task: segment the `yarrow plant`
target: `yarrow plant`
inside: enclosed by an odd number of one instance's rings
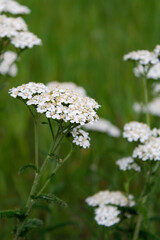
[[[26,226],[29,220],[28,217],[29,216],[33,206],[37,200],[42,200],[55,201],[62,205],[63,201],[52,194],[45,194],[44,192],[46,188],[59,169],[69,157],[74,149],[72,147],[71,149],[66,157],[59,156],[57,151],[60,146],[63,139],[70,136],[72,139],[72,143],[83,148],[88,148],[90,145],[90,139],[87,132],[86,132],[80,128],[88,123],[92,123],[98,119],[97,111],[100,106],[94,99],[87,97],[76,91],[57,87],[51,89],[42,83],[29,82],[29,83],[10,89],[9,93],[12,97],[20,100],[25,103],[34,119],[35,133],[35,164],[30,164],[21,168],[23,169],[31,167],[35,170],[35,177],[28,200],[23,210],[19,210],[19,222],[15,230],[15,240],[19,239],[26,234]],[[50,149],[43,163],[40,166],[38,152],[39,152],[38,145],[38,128],[43,115],[48,122],[49,127],[52,135],[52,141]],[[39,184],[48,171],[48,176],[44,184],[44,185]],[[52,170],[52,163],[54,159],[54,165]],[[54,130],[53,124],[56,128]]]
[[[16,15],[30,14],[30,10],[28,7],[20,5],[19,3],[13,0],[0,0],[0,73],[1,83],[6,82],[6,78],[9,76],[14,77],[16,76],[18,71],[17,70],[16,62],[19,58],[20,54],[25,50],[31,48],[36,45],[40,45],[42,44],[41,39],[38,38],[35,34],[31,33],[28,29],[28,27],[24,20],[21,16],[15,16]],[[10,16],[10,15],[14,15],[14,16]]]
[[[118,224],[123,227],[123,220],[126,224],[125,231],[131,239],[135,240],[142,239],[150,239],[155,236],[153,239],[159,239],[159,236],[154,235],[147,229],[150,216],[149,209],[146,207],[152,197],[153,190],[157,183],[157,179],[159,178],[160,162],[160,129],[155,128],[151,129],[150,124],[150,113],[158,113],[158,98],[153,101],[157,102],[157,108],[152,102],[148,104],[148,90],[147,81],[156,80],[160,78],[160,47],[158,44],[153,51],[143,50],[134,51],[129,53],[124,56],[124,61],[132,61],[136,66],[134,69],[135,76],[143,79],[144,95],[144,101],[143,108],[137,103],[135,107],[137,111],[143,110],[146,114],[146,123],[135,121],[124,124],[123,137],[129,141],[134,147],[130,156],[123,157],[116,161],[116,165],[118,166],[119,170],[123,171],[126,179],[124,185],[125,193],[117,191],[113,192],[108,190],[102,191],[86,199],[86,201],[90,206],[97,207],[95,210],[95,219],[98,224],[110,227],[115,230],[121,230],[121,226],[120,228],[113,227]],[[130,187],[131,183],[139,176],[141,176],[143,187],[138,197],[133,197]],[[154,93],[158,93],[160,89],[158,85],[154,85]],[[158,116],[160,114],[153,114]],[[138,146],[135,146],[137,142]]]

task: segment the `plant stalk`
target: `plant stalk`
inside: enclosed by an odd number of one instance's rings
[[[148,106],[148,93],[147,84],[147,80],[145,76],[143,78],[144,94],[144,96],[146,111],[146,121],[149,127],[150,127],[150,118]]]
[[[133,238],[133,240],[138,240],[140,229],[143,217],[142,219],[142,215],[139,215],[138,218],[134,233]]]

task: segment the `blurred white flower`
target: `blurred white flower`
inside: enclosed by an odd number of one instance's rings
[[[151,137],[145,144],[137,146],[133,152],[133,158],[138,158],[143,160],[144,161],[148,160],[159,161],[160,159],[160,137]]]
[[[97,206],[102,206],[106,205],[111,204],[122,207],[127,206],[131,207],[135,205],[135,203],[132,195],[126,196],[121,192],[119,191],[111,191],[105,190],[107,191],[101,191],[92,196],[87,198],[86,200],[87,204],[94,207]]]
[[[140,77],[144,75],[145,74],[147,74],[148,70],[148,66],[144,65],[146,66],[139,64],[138,65],[138,66],[134,68],[133,69],[134,74],[136,77]]]
[[[31,48],[35,45],[42,45],[42,41],[37,36],[30,32],[26,31],[22,32],[20,32],[15,35],[11,40],[11,42],[16,48],[20,48],[22,49],[27,48]]]
[[[19,14],[28,14],[30,13],[30,9],[28,7],[20,5],[19,3],[13,0],[0,0],[0,13],[4,12],[14,14],[14,15]]]
[[[20,17],[15,18],[11,17],[7,17],[4,15],[0,15],[0,38],[9,37],[7,38],[12,38],[12,37],[17,35],[20,31],[27,31],[28,29],[26,24],[24,20]]]
[[[123,137],[128,139],[129,142],[135,141],[139,141],[138,140],[143,143],[144,142],[150,137],[151,133],[151,131],[148,125],[146,124],[134,121],[131,122],[126,124],[125,124],[123,133]]]
[[[127,196],[122,193],[123,192],[117,191],[109,191],[105,190],[107,191],[101,191],[96,194],[92,196],[87,198],[86,201],[89,206],[97,207],[99,207],[95,209],[95,218],[96,222],[100,225],[103,225],[107,227],[111,226],[119,222],[120,220],[121,219],[117,216],[123,213],[122,212],[122,211],[117,208],[120,207],[132,207],[136,204],[135,203],[133,195],[129,195]],[[124,216],[126,216],[126,212],[123,212]]]
[[[158,98],[154,98],[153,101],[152,101],[148,103],[148,110],[151,115],[156,116],[160,116],[160,97],[156,97]],[[146,113],[146,107],[141,103],[134,103],[133,107],[136,112],[139,113]]]
[[[141,167],[136,163],[135,162],[133,158],[131,157],[125,157],[127,158],[123,158],[116,161],[116,164],[119,166],[120,170],[126,171],[127,170],[134,170],[138,172],[141,171]]]
[[[139,64],[138,65],[138,66],[133,69],[134,75],[137,77],[141,77],[145,75],[147,79],[152,79],[156,80],[160,78],[160,64],[159,62],[157,63],[151,67],[149,67],[145,65],[146,66]]]
[[[150,78],[156,80],[160,78],[160,63],[158,63],[156,64],[150,68],[150,69],[147,75],[147,78]]]
[[[160,54],[160,45],[156,45],[155,49],[153,50],[154,52],[157,56],[158,58]]]
[[[64,82],[52,81],[54,82],[50,82],[46,84],[49,89],[52,90],[56,87],[58,87],[62,89],[68,89],[76,91],[80,94],[82,94],[84,96],[88,95],[86,94],[86,90],[82,87],[76,85],[75,83],[71,82]]]
[[[5,75],[7,74],[13,77],[16,76],[17,72],[17,67],[15,63],[13,62],[15,62],[17,58],[17,54],[16,53],[11,51],[8,51],[4,53],[0,56],[0,74]]]
[[[142,65],[155,64],[159,62],[159,60],[157,56],[154,52],[151,52],[147,50],[136,50],[138,51],[133,51],[125,55],[124,56],[124,61],[130,60],[135,61]]]
[[[120,129],[112,124],[112,123],[105,119],[101,118],[98,118],[100,119],[92,123],[89,123],[85,125],[84,126],[85,129],[95,131],[106,133],[110,136],[115,137],[120,137],[121,133]]]
[[[101,206],[95,209],[95,219],[97,223],[97,224],[107,226],[105,227],[109,227],[119,222],[120,221],[120,217],[117,216],[120,215],[121,211],[119,211],[117,207],[113,206]]]

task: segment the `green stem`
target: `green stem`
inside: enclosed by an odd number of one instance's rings
[[[38,189],[41,178],[44,172],[48,165],[49,159],[51,158],[51,154],[54,153],[60,144],[65,135],[63,132],[60,135],[60,127],[59,127],[53,146],[51,146],[49,153],[43,163],[41,167],[37,172],[35,175],[34,181],[32,187],[26,204],[24,213],[26,217],[21,221],[20,221],[18,226],[16,232],[14,240],[18,240],[20,239],[20,235],[22,231],[25,221],[31,210],[35,202],[34,198],[31,196],[33,196],[37,195],[37,191],[39,196],[39,194],[41,194],[45,188],[46,188],[50,181],[50,177],[38,193]],[[35,129],[35,160],[37,169],[39,168],[38,163],[38,118],[34,117]],[[60,167],[64,164],[71,154],[72,151],[70,151],[68,155],[56,165],[56,167],[53,172],[53,175],[57,172]]]
[[[39,167],[38,151],[38,122],[36,116],[34,119],[34,124],[35,138],[35,163],[37,171],[38,171]]]
[[[54,140],[54,134],[51,122],[49,118],[48,117],[48,121],[51,132],[53,140]]]
[[[142,219],[142,215],[139,215],[138,218],[137,222],[134,233],[133,238],[133,240],[138,240],[140,230],[141,224],[143,217]]]
[[[72,149],[64,159],[59,161],[51,175],[52,176],[54,176],[62,165],[67,161],[71,154],[73,150]],[[50,177],[49,177],[46,182],[38,193],[37,195],[43,194],[42,193],[48,185],[50,183],[51,179]]]
[[[27,218],[27,216],[30,212],[30,211],[33,206],[35,202],[35,200],[31,197],[35,195],[36,195],[39,184],[44,171],[45,171],[46,168],[48,164],[48,160],[50,159],[50,155],[48,155],[45,160],[39,172],[39,173],[36,174],[34,180],[29,196],[25,207],[25,211],[24,213],[26,216]],[[18,240],[23,227],[25,222],[25,218],[22,222],[20,222],[18,227],[16,233],[14,240]]]
[[[146,111],[146,121],[148,125],[149,127],[150,125],[150,118],[148,106],[148,93],[147,84],[147,80],[145,76],[143,78],[144,94],[145,101]]]

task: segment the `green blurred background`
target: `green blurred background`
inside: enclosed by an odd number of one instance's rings
[[[95,98],[102,106],[99,112],[99,116],[107,119],[122,129],[124,124],[128,121],[133,120],[145,121],[144,116],[139,116],[134,113],[132,107],[133,101],[143,101],[143,91],[141,82],[133,77],[132,64],[123,62],[123,55],[131,50],[142,49],[152,50],[160,41],[160,0],[154,0],[30,0],[20,2],[28,6],[33,12],[29,15],[24,17],[31,31],[38,35],[43,41],[42,47],[36,47],[23,53],[18,64],[19,72],[17,77],[10,79],[8,85],[1,91],[0,131],[0,209],[6,209],[17,208],[24,205],[33,179],[33,172],[28,170],[20,176],[17,172],[21,166],[34,161],[34,138],[33,121],[26,107],[19,101],[10,97],[8,93],[8,88],[32,81],[45,83],[56,80],[61,82],[71,81],[85,88],[89,96]],[[62,208],[50,205],[50,209],[45,208],[38,213],[38,206],[33,211],[33,217],[37,216],[44,220],[44,227],[49,227],[46,235],[43,231],[31,232],[29,239],[47,240],[58,239],[87,239],[92,240],[111,239],[103,237],[111,230],[97,225],[94,219],[93,208],[88,208],[84,199],[100,190],[108,189],[113,190],[124,190],[125,177],[123,172],[119,172],[115,164],[116,159],[130,155],[134,147],[121,138],[115,139],[105,134],[99,133],[91,133],[91,146],[89,150],[77,150],[59,172],[48,190],[53,192],[68,203],[68,208]],[[51,138],[48,126],[42,125],[40,131],[40,156],[42,160],[50,145]],[[11,232],[14,224],[13,220],[0,220],[0,239],[5,240],[11,239]],[[113,235],[112,239],[130,239],[124,232],[119,235]],[[140,188],[137,180],[132,188],[138,195]],[[67,144],[64,142],[64,152]],[[157,118],[155,124],[159,123]]]

